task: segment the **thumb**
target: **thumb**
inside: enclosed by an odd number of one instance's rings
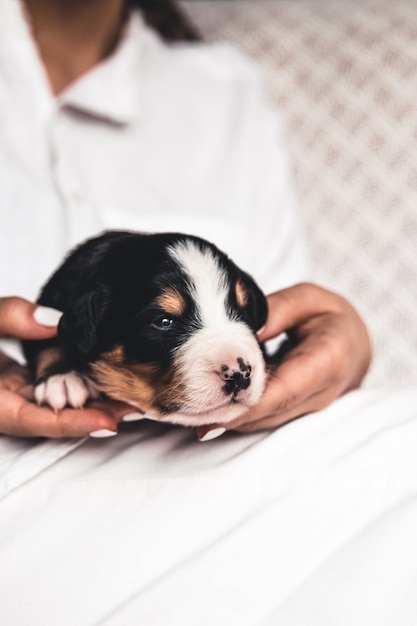
[[[316,285],[309,283],[302,283],[273,293],[267,297],[269,313],[266,324],[258,334],[258,338],[262,342],[277,336],[281,333],[300,325],[314,317],[331,311],[335,312],[339,310],[341,298],[337,294],[327,291]]]
[[[47,307],[43,307],[19,297],[5,297],[0,299],[0,337],[11,337],[21,339],[45,339],[55,336],[57,331],[57,325],[62,314],[55,309]]]

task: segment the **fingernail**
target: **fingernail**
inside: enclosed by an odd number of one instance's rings
[[[99,429],[101,430],[94,431],[90,433],[89,434],[90,437],[97,438],[101,438],[112,437],[116,435],[117,435],[117,431],[112,431],[108,429]]]
[[[125,422],[132,422],[142,420],[144,419],[144,414],[142,414],[137,412],[133,412],[127,414],[122,417],[122,421]]]
[[[266,326],[266,325],[267,324],[263,325],[260,329],[256,331],[256,334],[259,335],[265,330]]]
[[[220,427],[212,429],[206,432],[203,436],[199,437],[199,442],[204,442],[212,440],[219,437],[225,433],[226,432],[226,428]]]
[[[36,322],[42,325],[52,327],[57,325],[59,321],[62,316],[62,312],[50,307],[38,306],[34,312],[33,316]]]

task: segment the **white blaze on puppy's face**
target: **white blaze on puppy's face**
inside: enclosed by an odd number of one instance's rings
[[[193,241],[183,241],[170,247],[169,252],[187,278],[188,286],[196,311],[196,326],[189,338],[177,351],[174,364],[183,385],[181,412],[176,416],[169,415],[169,420],[188,425],[230,421],[258,402],[263,392],[265,383],[265,365],[260,347],[250,328],[228,310],[229,291],[237,286],[231,284],[226,271],[222,268],[213,252],[209,248],[201,249]]]

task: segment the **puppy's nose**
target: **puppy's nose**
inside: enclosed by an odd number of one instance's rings
[[[221,366],[220,377],[225,383],[223,390],[226,395],[237,395],[239,391],[247,389],[250,385],[252,368],[250,364],[246,362],[239,356],[234,366],[224,364]]]

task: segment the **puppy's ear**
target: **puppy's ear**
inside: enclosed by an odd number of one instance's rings
[[[268,307],[266,297],[254,280],[249,274],[241,271],[236,284],[236,298],[238,306],[242,311],[247,322],[252,329],[256,331],[260,329],[265,324],[268,313]]]
[[[92,359],[96,353],[97,349],[97,337],[98,325],[107,307],[108,300],[105,291],[100,288],[92,292],[83,295],[73,302],[72,305],[65,310],[58,327],[58,335],[70,355],[78,361],[84,362]]]

